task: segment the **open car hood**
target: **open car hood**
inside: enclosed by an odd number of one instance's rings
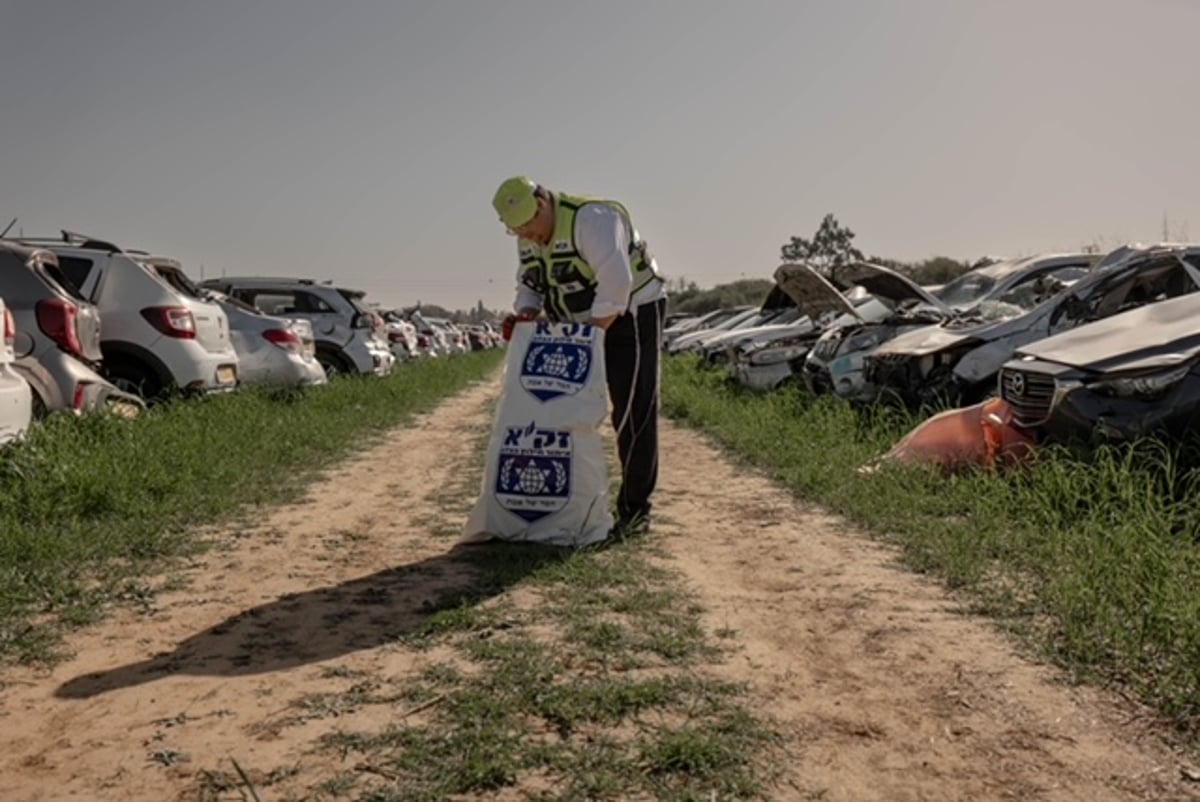
[[[1153,303],[1066,331],[1023,347],[1017,356],[1028,356],[1081,369],[1101,372],[1113,370],[1134,371],[1168,367],[1188,361],[1200,355],[1200,332],[1196,324],[1200,309],[1200,293],[1193,292],[1173,299]]]
[[[911,301],[930,306],[948,313],[952,311],[941,300],[902,274],[889,268],[871,263],[861,261],[838,267],[836,271],[836,278],[841,282],[861,286],[872,295],[893,309],[907,301]]]
[[[774,273],[776,283],[795,303],[810,320],[816,321],[828,313],[856,315],[854,307],[836,287],[807,264],[795,263],[786,263],[779,266]]]

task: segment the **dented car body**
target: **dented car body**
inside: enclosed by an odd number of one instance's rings
[[[801,374],[804,360],[828,322],[854,314],[855,303],[861,304],[871,299],[864,294],[850,298],[807,265],[787,263],[779,266],[774,273],[776,288],[788,296],[801,316],[794,325],[774,331],[767,336],[735,343],[729,350],[729,359],[733,378],[741,384],[755,390],[770,390]]]
[[[1126,442],[1155,432],[1177,437],[1194,427],[1200,414],[1200,294],[1189,294],[1133,309],[1029,345],[1003,366],[998,382],[1001,397],[1011,406],[1016,425],[1036,432],[1040,441],[1088,445],[1100,442]]]
[[[876,395],[876,389],[862,378],[862,359],[864,354],[903,332],[937,323],[954,311],[933,294],[906,277],[886,267],[866,262],[857,262],[837,268],[835,278],[839,284],[859,287],[868,294],[869,300],[855,307],[840,306],[844,311],[822,333],[806,354],[801,365],[804,382],[816,394],[833,393],[852,401],[871,401]],[[786,282],[796,296],[826,295],[833,305],[832,296],[844,297],[837,287],[804,265],[790,265],[777,271],[777,281]]]
[[[991,305],[994,299],[1016,297],[1035,291],[1044,294],[1058,289],[1086,274],[1097,257],[1084,254],[1056,254],[1009,260],[990,260],[939,288],[935,294],[894,270],[868,262],[856,262],[837,268],[834,279],[839,285],[859,286],[878,301],[835,321],[813,347],[803,363],[805,382],[814,393],[833,392],[850,401],[872,402],[880,390],[864,373],[864,358],[880,346],[907,333],[930,328],[958,314],[989,305],[1015,315],[1021,310],[1013,305]],[[791,279],[805,281],[803,291],[817,292],[818,286],[794,270]],[[838,291],[829,284],[827,292]]]
[[[972,403],[994,392],[996,375],[1017,349],[1050,336],[1149,303],[1193,292],[1200,287],[1200,247],[1179,246],[1155,247],[1125,251],[1119,259],[1105,259],[1098,267],[1046,298],[1042,290],[1053,290],[1058,278],[1051,275],[1033,285],[1027,284],[936,325],[898,337],[865,356],[864,376],[908,406]]]

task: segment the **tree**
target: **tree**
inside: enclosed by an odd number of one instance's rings
[[[922,285],[937,285],[944,284],[965,273],[970,267],[967,263],[944,256],[936,256],[914,265],[910,273],[913,280]]]
[[[811,240],[793,236],[781,249],[781,256],[784,262],[804,262],[823,275],[830,276],[836,267],[863,259],[863,254],[851,244],[856,234],[849,229],[840,225],[832,213],[828,213],[824,218],[819,228]]]

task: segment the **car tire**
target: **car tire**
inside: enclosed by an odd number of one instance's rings
[[[115,386],[124,391],[138,396],[148,403],[160,399],[163,393],[163,387],[157,376],[150,370],[134,362],[120,361],[111,364],[105,359],[104,368],[104,374]]]
[[[44,399],[37,391],[31,389],[31,420],[36,421],[44,420],[48,415],[48,409]]]
[[[355,372],[348,368],[345,360],[333,350],[325,348],[317,348],[315,355],[316,359],[325,371],[327,378],[331,379],[340,375],[349,375]]]

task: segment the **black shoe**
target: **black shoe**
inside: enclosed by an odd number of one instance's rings
[[[624,517],[619,517],[610,532],[610,536],[616,538],[620,539],[642,535],[648,532],[650,525],[650,518],[646,515],[634,515],[636,516]]]

